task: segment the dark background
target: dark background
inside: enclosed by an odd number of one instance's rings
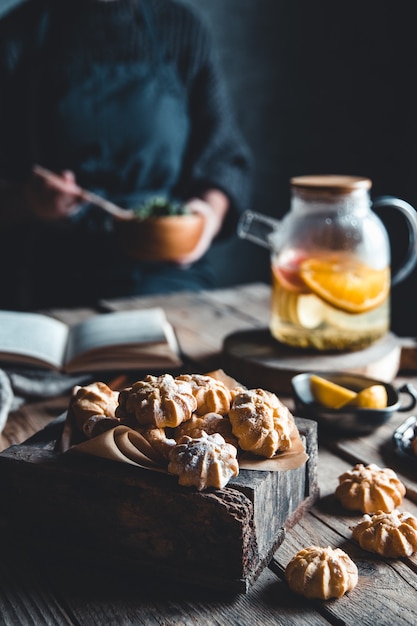
[[[254,183],[252,209],[279,217],[289,209],[289,179],[295,175],[321,173],[366,175],[373,180],[372,196],[395,195],[417,207],[416,30],[413,0],[392,2],[366,0],[343,3],[329,0],[186,0],[202,10],[211,24],[240,126],[254,153]],[[214,251],[213,259],[218,268],[219,281],[224,285],[255,280],[269,281],[268,252],[246,241],[235,241]],[[416,335],[417,307],[417,270],[407,279],[392,291],[392,326],[400,334]],[[393,268],[399,262],[407,246],[407,236],[403,220],[384,213],[383,217],[391,237]]]
[[[257,211],[280,217],[289,209],[289,178],[294,175],[321,173],[368,175],[373,181],[372,197],[384,194],[397,195],[417,207],[417,125],[415,113],[417,102],[416,73],[416,29],[414,17],[415,0],[384,1],[366,0],[342,3],[331,0],[182,0],[201,10],[211,27],[240,127],[254,154],[254,175],[251,205]],[[236,239],[228,243],[217,245],[212,253],[220,287],[259,280],[269,282],[268,251],[248,242]],[[416,271],[393,291],[393,328],[402,334],[417,334],[414,330],[417,313],[415,290],[417,275]],[[392,244],[394,267],[406,247],[401,220],[386,218]],[[20,0],[0,0],[0,13],[7,10]]]

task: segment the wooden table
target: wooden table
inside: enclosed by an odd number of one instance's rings
[[[309,624],[396,625],[417,623],[417,557],[389,560],[365,552],[352,540],[350,527],[358,521],[359,515],[347,515],[334,498],[338,475],[358,462],[393,468],[407,487],[407,496],[401,508],[417,516],[417,471],[395,456],[391,442],[394,429],[404,421],[408,414],[396,413],[389,422],[370,435],[358,437],[331,436],[319,430],[319,458],[318,467],[320,499],[287,534],[269,566],[246,594],[237,595],[183,587],[175,581],[158,589],[145,578],[120,577],[113,579],[110,572],[88,570],[68,564],[58,556],[28,553],[20,539],[12,536],[11,530],[3,527],[0,537],[0,623],[7,625],[109,624],[116,625],[197,625]],[[268,322],[269,287],[257,284],[210,292],[125,300],[101,303],[100,310],[110,310],[162,306],[175,327],[189,366],[201,372],[221,367],[223,338],[234,331],[266,327]],[[289,592],[284,576],[286,564],[298,550],[311,544],[343,548],[358,565],[359,579],[357,587],[342,599],[323,602],[306,600]],[[0,443],[2,448],[19,443],[46,425],[67,407],[68,397],[60,397],[45,401],[28,403],[10,415]],[[77,321],[93,312],[88,310],[52,311],[54,315],[68,322]],[[417,385],[417,372],[401,372],[394,384],[407,382]],[[283,401],[292,409],[292,398],[282,397]]]

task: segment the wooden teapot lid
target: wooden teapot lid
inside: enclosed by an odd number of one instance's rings
[[[356,190],[369,190],[372,186],[372,182],[370,178],[346,175],[305,175],[291,178],[290,183],[293,188],[313,192],[322,192],[338,194],[350,193]]]

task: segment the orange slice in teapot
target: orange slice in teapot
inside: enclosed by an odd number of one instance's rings
[[[273,280],[278,282],[282,289],[296,293],[308,293],[309,289],[305,284],[300,275],[300,268],[302,261],[306,260],[306,255],[304,252],[297,250],[288,250],[279,258],[279,263],[275,262],[272,263],[272,270]]]
[[[278,281],[282,288],[288,291],[296,293],[304,293],[308,292],[308,288],[306,286],[304,282],[300,277],[299,268],[294,269],[278,266],[273,266],[273,278]]]
[[[333,255],[325,256],[306,259],[301,263],[300,276],[313,293],[332,306],[347,313],[356,314],[367,312],[381,305],[388,296],[390,284],[390,272],[389,268],[378,270],[370,267],[355,259]]]

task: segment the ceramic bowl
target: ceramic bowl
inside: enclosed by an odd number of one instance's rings
[[[120,246],[129,257],[144,261],[174,261],[193,250],[197,243],[202,233],[204,225],[204,219],[201,215],[192,214],[188,215],[163,216],[148,218],[142,220],[118,221],[115,226],[116,237]]]
[[[309,418],[330,429],[359,434],[369,433],[389,420],[395,412],[411,411],[417,405],[417,391],[409,384],[396,388],[392,384],[362,375],[358,374],[338,372],[306,372],[295,376],[292,380],[292,384],[295,406],[295,413],[301,417]],[[313,374],[323,377],[339,385],[349,388],[356,392],[375,384],[382,385],[386,388],[388,398],[386,407],[382,409],[375,409],[346,406],[339,409],[329,409],[316,402],[311,394],[310,379]]]

